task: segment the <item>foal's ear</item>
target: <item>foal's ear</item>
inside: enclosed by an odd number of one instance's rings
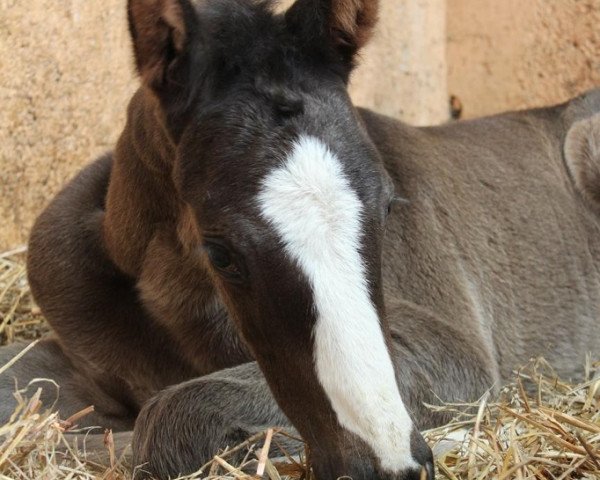
[[[130,33],[132,38],[136,66],[143,82],[157,92],[164,91],[172,83],[178,83],[178,69],[184,62],[197,19],[193,6],[188,0],[128,0],[128,17]]]
[[[347,66],[352,68],[356,52],[365,45],[372,35],[377,21],[379,0],[297,0],[286,13],[286,20],[290,28],[300,33],[304,41],[323,43],[324,42],[335,49]]]
[[[571,127],[567,134],[564,146],[565,159],[569,172],[578,191],[595,209],[600,210],[600,113],[591,117],[575,122]]]

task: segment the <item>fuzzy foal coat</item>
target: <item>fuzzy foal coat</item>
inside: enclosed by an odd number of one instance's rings
[[[424,403],[471,401],[510,378],[511,370],[537,355],[544,355],[564,377],[577,376],[587,352],[600,355],[600,91],[592,92],[562,105],[429,128],[413,128],[398,121],[349,106],[343,88],[354,54],[367,38],[375,19],[375,2],[299,0],[286,18],[296,38],[313,39],[316,30],[320,66],[299,54],[294,59],[304,66],[283,82],[266,59],[270,79],[252,82],[256,111],[271,103],[280,127],[309,115],[312,104],[334,109],[333,121],[345,123],[358,134],[326,139],[352,154],[357,135],[371,142],[403,203],[395,205],[387,220],[384,237],[368,237],[374,244],[383,241],[381,285],[385,299],[386,334],[401,396],[420,429],[446,422],[447,416],[425,409]],[[178,143],[191,122],[185,111],[205,84],[186,90],[185,79],[205,64],[193,57],[204,48],[187,51],[190,37],[198,34],[192,7],[187,1],[138,2],[130,1],[130,20],[137,65],[144,85],[130,102],[127,124],[115,150],[87,167],[61,191],[37,220],[30,241],[28,271],[33,293],[54,331],[0,379],[0,412],[5,420],[13,409],[14,376],[21,387],[36,377],[53,377],[60,386],[57,406],[64,417],[92,403],[97,409],[82,422],[121,430],[123,442],[133,437],[134,461],[161,478],[192,472],[223,445],[230,445],[269,425],[291,426],[283,411],[303,414],[311,428],[331,418],[310,419],[311,407],[280,393],[276,402],[265,379],[287,379],[272,372],[295,362],[310,372],[312,352],[292,343],[275,346],[286,362],[277,365],[257,356],[261,369],[250,352],[268,352],[260,342],[275,341],[279,332],[273,327],[271,338],[240,339],[239,324],[225,307],[202,249],[202,236],[192,204],[182,193],[182,183],[196,157],[181,160]],[[348,455],[352,445],[336,434],[321,438],[330,459],[319,462],[319,448],[312,448],[321,478],[335,478],[346,473],[381,478],[371,454]],[[253,177],[247,183],[220,185],[234,209],[250,216],[251,209],[241,200]],[[424,466],[430,461],[427,450],[415,431],[410,453]],[[233,29],[227,59],[250,44]],[[269,33],[265,32],[246,58],[250,71]],[[319,117],[309,128],[331,136],[330,122]],[[263,22],[281,27],[260,9],[253,13],[258,30]],[[248,3],[222,0],[210,6],[247,8]],[[227,134],[215,139],[220,151],[230,148]],[[42,399],[51,405],[56,393],[47,388]],[[2,349],[2,358],[13,356],[17,346]],[[306,286],[297,288],[298,297],[311,298]],[[225,31],[234,25],[224,9]],[[331,89],[319,97],[318,88],[298,88],[307,85]],[[354,458],[366,459],[365,466],[352,464]],[[273,50],[277,54],[278,40],[271,38]],[[208,106],[218,108],[227,97]]]
[[[591,135],[585,145],[599,138],[589,124],[598,124],[600,92],[592,92],[563,105],[420,130],[362,109],[360,115],[406,203],[395,206],[387,225],[383,265],[385,294],[401,393],[422,429],[447,420],[421,406],[425,402],[471,400],[510,378],[511,370],[536,355],[544,355],[566,377],[577,375],[587,352],[599,354],[600,264],[600,220],[588,192],[579,189],[569,173],[586,176],[576,165],[578,157],[597,162],[599,157],[581,148],[563,154],[566,135]],[[36,223],[30,243],[29,274],[33,292],[57,334],[45,340],[3,378],[2,412],[5,417],[11,412],[12,375],[24,383],[39,376],[55,377],[61,386],[59,407],[64,417],[91,403],[97,411],[82,422],[130,430],[143,405],[144,439],[139,441],[138,459],[148,460],[153,451],[152,470],[159,472],[190,471],[221,446],[272,423],[287,424],[255,364],[224,370],[252,359],[215,295],[208,275],[182,239],[191,233],[186,211],[179,206],[162,152],[163,140],[140,127],[146,108],[139,92],[130,106],[129,123],[116,151],[88,166],[55,198]],[[198,438],[176,438],[182,409],[196,420]],[[173,437],[159,440],[151,435],[157,425],[173,425]],[[188,441],[199,447],[192,457],[179,449]],[[105,233],[112,221],[122,229],[111,237]],[[13,346],[2,353],[6,358],[17,350]],[[49,403],[55,396],[48,388],[45,397]]]

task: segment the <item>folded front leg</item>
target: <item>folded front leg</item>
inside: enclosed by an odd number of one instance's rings
[[[293,428],[275,401],[256,363],[248,363],[237,367],[224,370],[165,389],[146,403],[136,422],[133,441],[133,464],[138,465],[136,478],[172,478],[195,472],[223,448],[237,445],[256,433],[271,427],[284,427],[287,431],[294,432]],[[297,451],[301,444],[292,440],[286,440],[284,447],[290,451]]]

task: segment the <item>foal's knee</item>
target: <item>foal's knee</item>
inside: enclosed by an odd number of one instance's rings
[[[173,478],[195,472],[221,449],[227,446],[233,446],[242,442],[252,434],[251,429],[228,417],[226,409],[223,410],[212,384],[196,380],[191,383],[179,385],[159,393],[144,405],[136,421],[132,443],[133,457],[133,465],[137,465],[135,478]]]
[[[145,404],[136,421],[132,446],[134,465],[140,465],[136,478],[152,476],[156,478],[171,478],[195,472],[221,449],[234,446],[246,440],[252,435],[269,427],[282,427],[293,432],[293,428],[275,401],[257,364],[253,362],[224,370],[168,388],[158,394]],[[277,443],[288,452],[296,452],[303,446],[297,441],[280,439]],[[273,446],[271,452],[275,454],[283,453]],[[241,450],[238,455],[243,456],[246,452]],[[229,457],[232,462],[238,459]]]

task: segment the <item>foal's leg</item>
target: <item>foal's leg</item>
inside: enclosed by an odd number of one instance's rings
[[[289,421],[277,405],[256,363],[251,363],[222,371],[172,387],[158,394],[144,406],[136,422],[132,447],[134,465],[142,464],[140,476],[151,474],[158,478],[170,478],[195,471],[222,448],[235,445],[254,433],[270,426],[290,427]],[[461,332],[434,316],[409,305],[397,304],[388,309],[389,314],[405,320],[392,323],[392,347],[401,394],[420,429],[448,422],[450,416],[429,411],[422,403],[439,403],[439,399],[450,401],[475,400],[494,384],[496,375],[491,356],[479,346],[483,343],[474,332]]]
[[[194,472],[220,450],[227,446],[232,447],[244,441],[254,434],[270,427],[279,426],[294,434],[294,429],[275,401],[263,376],[256,363],[252,362],[218,372],[171,387],[159,393],[144,406],[136,421],[133,439],[133,465],[139,465],[135,479],[150,476],[158,478],[174,478],[180,475]],[[298,451],[301,442],[277,439],[290,452]]]
[[[135,412],[111,396],[103,389],[89,380],[65,354],[59,342],[53,336],[41,340],[21,357],[8,369],[0,375],[0,424],[6,423],[17,407],[15,389],[24,390],[23,397],[30,398],[34,395],[38,388],[42,389],[40,399],[44,408],[57,410],[63,420],[93,404],[95,410],[77,421],[80,427],[99,426],[116,430],[128,430],[132,428],[135,418]],[[6,364],[28,346],[24,343],[17,343],[0,348],[0,366]]]
[[[83,451],[89,460],[108,466],[110,461],[110,452],[104,444],[105,437],[104,430],[108,428],[113,430],[113,451],[117,458],[126,465],[131,464],[131,438],[136,412],[86,377],[65,354],[59,342],[54,337],[48,337],[41,340],[20,357],[14,364],[0,375],[0,424],[6,424],[17,408],[16,389],[20,390],[25,400],[30,398],[41,388],[40,400],[43,408],[58,412],[60,419],[64,420],[90,406],[95,407],[93,411],[75,421],[75,428],[97,427],[78,434],[68,433],[64,437],[71,446],[76,442],[77,447]],[[21,342],[0,348],[0,367],[5,365],[29,346],[25,342]],[[62,444],[55,447],[60,450]]]
[[[28,274],[33,296],[71,359],[85,369],[87,382],[101,386],[113,396],[118,396],[135,410],[156,392],[168,385],[194,377],[194,370],[183,361],[181,354],[167,332],[147,312],[141,304],[135,280],[122,273],[110,259],[103,240],[104,203],[112,166],[112,157],[106,156],[87,166],[57,195],[37,220],[30,238],[28,258]]]

